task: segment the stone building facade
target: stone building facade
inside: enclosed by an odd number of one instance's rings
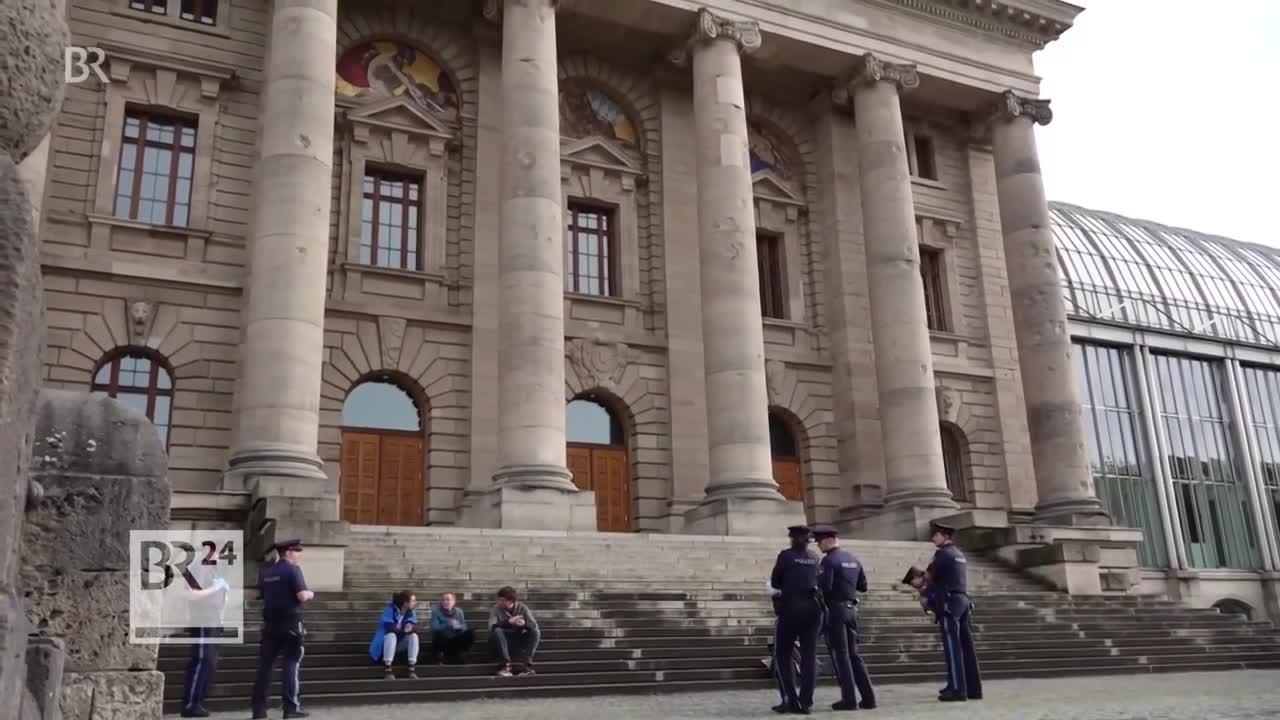
[[[1032,129],[1052,118],[1031,66],[1032,53],[1064,32],[1080,9],[1061,1],[992,3],[952,0],[823,0],[803,3],[708,0],[341,2],[334,0],[71,0],[68,15],[76,44],[103,49],[105,76],[70,85],[37,187],[48,315],[45,383],[117,395],[152,417],[167,439],[176,507],[217,507],[241,495],[283,529],[341,535],[342,522],[769,534],[791,521],[837,522],[870,536],[915,537],[929,518],[969,511],[1067,526],[1104,522],[1088,466],[1078,387]]]

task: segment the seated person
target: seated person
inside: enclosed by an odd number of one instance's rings
[[[395,677],[392,668],[393,661],[397,654],[406,654],[408,664],[408,677],[417,678],[416,667],[419,651],[419,640],[416,633],[416,596],[408,590],[394,593],[389,604],[383,611],[368,651],[372,660],[384,664],[384,678],[389,679]]]
[[[442,662],[449,664],[463,664],[465,654],[470,650],[475,638],[474,631],[467,628],[464,611],[456,605],[456,595],[447,591],[441,597],[440,603],[431,611],[430,626],[432,634],[432,664]]]
[[[512,677],[512,646],[517,649],[516,654],[524,657],[521,675],[534,675],[533,661],[540,639],[540,631],[536,620],[527,606],[519,601],[517,591],[509,585],[497,591],[498,601],[489,614],[490,640],[495,656],[501,664],[497,673],[498,677]]]

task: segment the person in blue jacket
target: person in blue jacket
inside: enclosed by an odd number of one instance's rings
[[[411,592],[406,590],[394,594],[389,604],[383,611],[369,647],[369,655],[374,662],[381,662],[384,667],[384,677],[389,680],[395,677],[391,666],[397,654],[406,653],[408,664],[408,677],[417,679],[416,668],[419,651],[419,640],[416,632],[417,618],[415,609],[417,597]]]
[[[468,628],[463,610],[458,607],[455,594],[447,591],[441,597],[440,603],[432,609],[430,620],[430,628],[432,635],[432,664],[440,663],[442,659],[445,664],[463,664],[465,655],[470,649],[475,639],[475,631]]]

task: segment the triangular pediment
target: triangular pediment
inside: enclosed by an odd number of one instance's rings
[[[803,205],[805,201],[772,171],[768,170],[761,170],[753,175],[753,193],[755,197],[767,199],[787,204]]]
[[[637,162],[630,155],[611,142],[603,138],[593,137],[567,141],[562,144],[561,153],[562,160],[573,163],[614,170],[630,174],[642,174]]]
[[[405,96],[395,96],[374,101],[354,107],[347,111],[347,118],[352,121],[424,134],[453,137],[454,133],[453,129],[429,113]]]

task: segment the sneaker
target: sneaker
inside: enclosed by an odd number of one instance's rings
[[[383,677],[386,680],[394,679],[395,676],[392,667],[388,666],[384,666],[384,670]]]
[[[508,678],[513,676],[510,666],[505,666],[497,671],[496,676],[503,678]]]
[[[526,666],[517,673],[517,675],[523,677],[527,677],[536,675],[536,672],[532,666]]]
[[[418,679],[419,677],[416,672],[416,666],[410,665],[408,669],[407,677],[411,679]]]

